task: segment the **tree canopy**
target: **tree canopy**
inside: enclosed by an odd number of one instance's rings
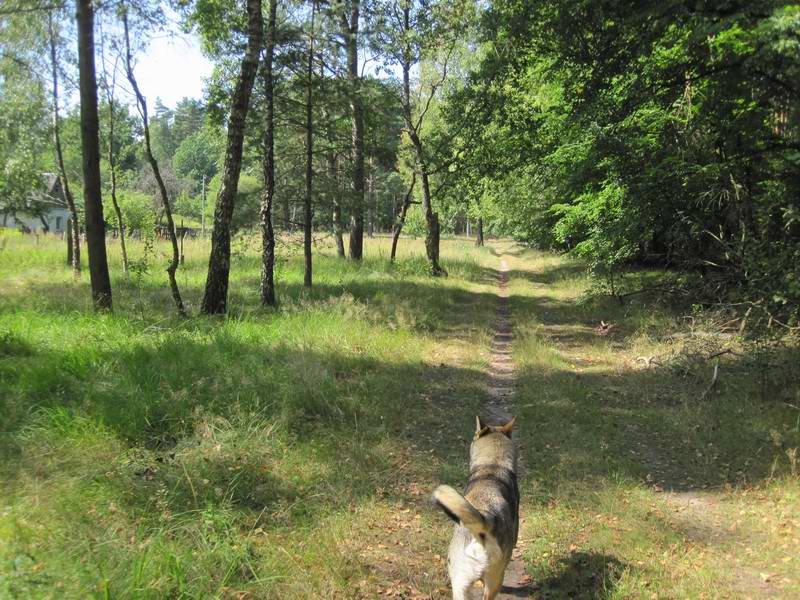
[[[783,2],[627,1],[434,2],[353,0],[346,2],[277,2],[269,87],[263,85],[266,34],[259,42],[256,78],[243,127],[242,176],[231,225],[241,231],[259,227],[259,192],[267,183],[263,162],[268,93],[274,129],[274,222],[291,231],[310,221],[311,230],[331,232],[344,255],[343,233],[351,229],[350,255],[359,259],[362,231],[400,230],[407,217],[426,232],[432,271],[437,273],[437,232],[461,233],[477,222],[493,233],[581,256],[612,292],[622,266],[657,265],[682,273],[684,287],[702,302],[752,303],[775,318],[796,319],[800,293],[800,191],[797,99],[800,70],[800,8]],[[133,0],[97,7],[97,59],[103,74],[101,85],[118,87],[114,141],[108,140],[108,123],[100,122],[102,186],[109,188],[109,143],[118,159],[116,178],[124,193],[154,195],[157,190],[142,145],[143,127],[129,90],[112,74],[121,69],[120,10],[129,10],[134,61],[153,37],[179,27],[199,36],[204,53],[215,65],[203,98],[186,98],[169,108],[158,98],[149,98],[151,146],[177,218],[210,222],[224,172],[228,120],[248,38],[248,19],[242,3],[190,0],[171,3]],[[3,164],[0,198],[4,212],[29,209],[42,173],[55,171],[50,132],[53,124],[46,39],[48,18],[55,23],[58,70],[63,87],[60,129],[65,174],[81,189],[76,31],[71,10],[15,0],[0,15],[0,154]],[[303,208],[306,173],[313,175],[310,211]],[[263,24],[268,22],[269,6],[260,7]],[[165,217],[153,199],[154,220]],[[101,97],[100,114],[113,108]]]

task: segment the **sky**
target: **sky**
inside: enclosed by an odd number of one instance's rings
[[[181,34],[168,37],[160,37],[152,40],[145,51],[139,55],[134,71],[139,85],[149,104],[154,105],[156,98],[160,98],[165,106],[173,108],[182,97],[203,98],[204,78],[211,74],[213,65],[201,54],[198,37],[194,34]]]

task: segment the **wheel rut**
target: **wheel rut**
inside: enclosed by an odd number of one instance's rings
[[[513,337],[513,323],[510,307],[508,285],[508,266],[506,260],[501,260],[497,276],[497,299],[493,339],[491,345],[491,352],[486,402],[484,408],[489,420],[504,424],[512,417],[510,406],[514,394],[515,374],[511,348]],[[514,552],[512,560],[505,573],[503,588],[497,599],[506,600],[517,598],[528,598],[533,596],[533,590],[530,585],[531,579],[526,573],[519,545]],[[518,474],[521,479],[525,471],[524,465],[521,461],[518,465]]]

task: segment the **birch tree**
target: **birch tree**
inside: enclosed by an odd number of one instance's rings
[[[230,265],[231,224],[238,185],[241,170],[245,121],[250,105],[250,99],[258,67],[263,35],[263,21],[261,0],[247,0],[247,45],[233,94],[228,124],[226,150],[223,171],[214,214],[214,227],[212,233],[212,245],[201,311],[206,314],[224,314],[227,310],[227,305]]]

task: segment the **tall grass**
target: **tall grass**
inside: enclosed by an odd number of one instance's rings
[[[117,247],[109,241],[115,309],[109,316],[91,313],[86,279],[73,281],[59,239],[10,237],[0,253],[0,412],[3,416],[0,481],[0,597],[234,597],[238,592],[264,597],[330,597],[347,592],[354,580],[370,579],[371,560],[352,555],[351,542],[369,534],[353,532],[366,518],[378,520],[398,502],[423,502],[419,495],[409,495],[405,473],[421,486],[455,470],[463,457],[432,445],[419,455],[411,450],[426,439],[413,433],[429,427],[463,437],[480,398],[478,370],[493,305],[489,274],[464,241],[447,241],[442,249],[449,279],[428,278],[421,242],[403,241],[397,265],[387,262],[389,240],[370,240],[362,263],[339,260],[325,244],[316,247],[314,288],[302,289],[302,262],[292,239],[283,240],[278,269],[279,309],[262,309],[258,303],[259,257],[254,239],[234,241],[230,315],[225,319],[197,316],[209,245],[203,239],[184,243],[186,259],[177,276],[193,316],[184,320],[175,315],[166,283],[166,246],[133,241],[128,245],[133,267],[130,279],[123,277]],[[459,347],[461,368],[442,369],[436,355],[443,341],[454,336],[470,342]],[[441,567],[414,584],[432,591],[444,584]],[[431,534],[441,534],[446,525],[428,511],[419,511]]]

